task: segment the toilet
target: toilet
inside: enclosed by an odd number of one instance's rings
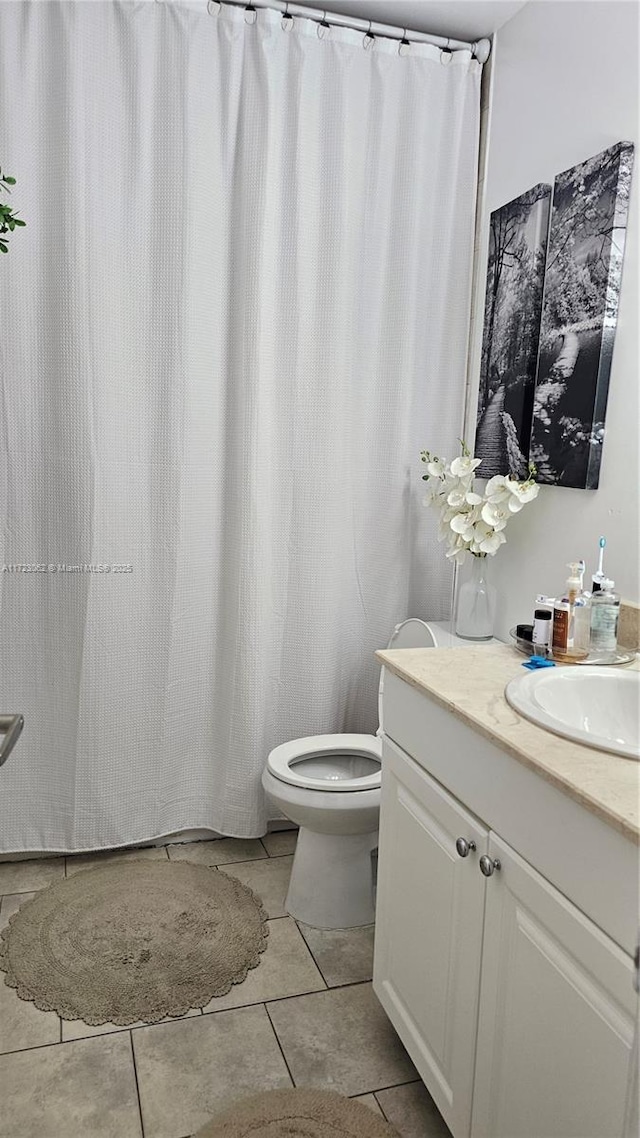
[[[359,734],[318,735],[286,742],[270,751],[262,778],[263,787],[271,801],[286,817],[300,827],[285,907],[290,915],[308,925],[323,929],[349,928],[371,924],[374,920],[372,853],[377,848],[381,787],[382,746],[381,741],[384,673],[382,669],[379,687],[379,727],[377,735]],[[412,618],[397,625],[388,644],[388,648],[419,648],[462,645],[448,630],[448,625],[434,625]]]

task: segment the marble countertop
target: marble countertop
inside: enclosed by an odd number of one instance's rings
[[[584,746],[556,735],[537,726],[514,711],[505,699],[504,688],[509,681],[523,673],[521,656],[508,645],[491,643],[463,648],[385,650],[376,653],[377,658],[392,672],[427,695],[525,765],[569,795],[633,841],[640,844],[640,762]],[[631,667],[640,668],[637,660]]]

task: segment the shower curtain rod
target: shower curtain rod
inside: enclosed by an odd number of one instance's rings
[[[307,18],[315,21],[319,24],[347,27],[374,36],[381,36],[402,41],[432,44],[446,50],[470,50],[473,55],[482,65],[488,60],[492,44],[487,37],[472,43],[420,32],[315,8],[307,7],[294,3],[287,3],[283,0],[243,0],[216,0],[219,2],[232,4],[250,9],[267,8],[278,11],[287,16]]]

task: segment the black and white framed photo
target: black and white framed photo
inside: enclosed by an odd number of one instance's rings
[[[490,217],[489,248],[475,453],[482,461],[478,474],[483,477],[510,473],[521,478],[527,475],[536,372],[552,185],[539,184],[492,213]]]
[[[595,489],[598,485],[605,425],[605,415],[618,306],[634,151],[632,143],[622,142],[559,175],[555,178],[546,271],[530,455],[537,469],[537,481],[564,486]]]

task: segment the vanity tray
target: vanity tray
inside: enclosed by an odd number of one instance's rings
[[[600,666],[621,665],[633,662],[635,658],[635,652],[619,648],[614,655],[607,655],[592,653],[586,657],[578,659],[568,660],[565,656],[557,661],[568,664]],[[515,627],[510,630],[510,636],[517,651],[526,656],[531,656],[534,652],[533,643],[517,636]],[[552,651],[550,659],[555,659]]]

